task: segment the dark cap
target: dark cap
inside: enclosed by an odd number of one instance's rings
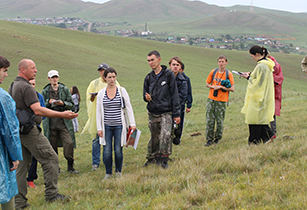
[[[102,69],[105,70],[110,67],[109,66],[109,65],[105,63],[101,63],[98,67],[97,71],[98,69],[98,71]]]

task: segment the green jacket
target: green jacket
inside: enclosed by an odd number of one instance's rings
[[[66,105],[61,107],[61,111],[72,110],[72,109],[74,105],[71,95],[70,90],[63,84],[59,82],[59,97],[64,103]],[[72,120],[63,119],[67,129],[71,137],[74,144],[74,148],[76,148],[76,144],[75,137]],[[46,107],[47,108],[51,109],[51,104],[49,104],[49,90],[51,85],[49,82],[43,89],[42,94],[44,98]],[[49,118],[45,118],[43,121],[43,126],[44,134],[49,140],[50,133]],[[63,147],[62,142],[59,137],[57,143],[58,147]]]

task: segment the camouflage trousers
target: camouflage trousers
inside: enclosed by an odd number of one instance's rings
[[[172,151],[172,145],[171,134],[173,122],[172,115],[172,113],[170,112],[159,115],[155,115],[148,112],[149,123],[148,127],[149,127],[151,133],[151,137],[148,143],[148,153],[146,156],[147,159],[151,159],[155,158],[156,155],[164,156],[165,155],[171,155]]]
[[[223,124],[225,116],[226,106],[226,102],[215,101],[211,99],[208,99],[206,106],[206,140],[219,140],[222,138],[223,130]],[[214,131],[215,127],[216,124],[216,131]]]

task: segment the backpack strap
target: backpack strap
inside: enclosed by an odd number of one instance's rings
[[[226,79],[229,79],[229,71],[230,70],[226,69]],[[228,93],[228,97],[227,106],[229,106],[229,91],[227,91]]]
[[[213,73],[212,78],[211,85],[217,72],[219,68],[216,68]]]

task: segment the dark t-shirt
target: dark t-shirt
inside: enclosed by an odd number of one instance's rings
[[[8,92],[12,91],[11,92],[12,97],[16,103],[16,109],[26,110],[30,112],[32,112],[32,110],[30,107],[32,104],[39,103],[39,102],[36,91],[35,90],[31,85],[25,78],[17,76],[14,81],[13,85],[10,91]],[[37,125],[38,124],[41,123],[36,121]]]

